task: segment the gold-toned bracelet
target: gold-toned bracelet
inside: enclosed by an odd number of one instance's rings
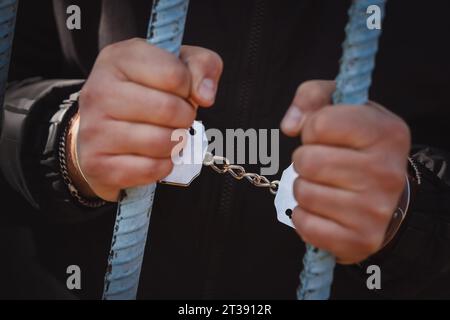
[[[69,131],[72,127],[73,123],[76,119],[77,115],[75,115],[70,121],[66,127],[60,139],[58,149],[58,156],[61,176],[71,195],[80,204],[86,207],[91,208],[99,208],[105,205],[107,202],[99,198],[92,199],[88,199],[82,196],[78,189],[75,186],[69,174],[67,163],[67,158],[66,154],[67,150],[67,145],[66,141],[69,134]],[[76,161],[73,161],[74,165],[77,166]],[[80,173],[81,176],[81,170]]]
[[[79,162],[78,151],[78,135],[80,122],[80,118],[78,113],[77,113],[74,118],[74,122],[71,127],[72,143],[73,158],[73,162],[77,171],[88,187],[92,190],[93,190],[90,183],[89,182],[84,173]]]

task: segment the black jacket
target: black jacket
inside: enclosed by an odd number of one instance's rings
[[[100,298],[115,212],[114,205],[95,212],[58,199],[47,184],[39,161],[48,131],[48,122],[61,101],[80,88],[83,83],[71,79],[84,79],[88,76],[99,50],[110,43],[138,36],[144,38],[152,1],[140,0],[39,1],[21,0],[10,77],[11,83],[5,105],[0,144],[3,176],[0,180],[2,199],[0,245],[3,260],[0,275],[0,297],[71,297],[65,289],[66,269],[69,265],[80,265],[82,272],[82,290],[70,292],[82,298]],[[423,180],[403,227],[389,248],[359,266],[337,266],[333,291],[333,298],[411,298],[450,297],[450,176],[447,169],[450,149],[450,101],[450,50],[445,44],[450,30],[448,1],[429,0],[426,4],[418,1],[389,1],[371,97],[404,118],[410,126],[415,146],[412,155],[418,161]],[[266,191],[204,169],[200,177],[187,189],[159,185],[152,217],[150,239],[141,279],[140,298],[294,298],[305,245],[293,230],[277,222],[272,196]],[[191,0],[184,43],[213,49],[222,56],[225,66],[216,104],[212,109],[199,111],[199,118],[210,128],[277,128],[299,84],[310,79],[334,79],[337,73],[349,1],[321,0],[248,0]],[[379,264],[382,272],[382,290],[369,291],[366,286],[366,264]],[[66,7],[77,3],[82,9],[82,30],[69,31],[66,27]],[[299,140],[280,137],[280,172],[290,164],[291,155]],[[259,166],[245,166],[256,173]]]

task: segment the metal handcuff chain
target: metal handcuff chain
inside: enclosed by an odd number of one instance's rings
[[[246,172],[245,168],[239,165],[231,164],[227,158],[221,156],[217,156],[207,152],[203,164],[206,166],[212,168],[216,172],[220,174],[225,174],[227,173],[237,180],[241,180],[245,179],[249,181],[253,186],[261,188],[268,188],[270,192],[274,195],[278,192],[279,180],[270,180],[265,176],[254,173]]]

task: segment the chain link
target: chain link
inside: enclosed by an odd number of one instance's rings
[[[247,179],[251,183],[255,186],[263,188],[268,188],[271,193],[275,195],[277,193],[279,184],[279,180],[275,180],[271,181],[266,177],[255,173],[250,173],[246,172],[245,168],[241,166],[231,164],[227,158],[221,156],[217,156],[207,152],[205,158],[203,162],[204,165],[210,167],[219,174],[223,174],[227,173],[237,180]]]

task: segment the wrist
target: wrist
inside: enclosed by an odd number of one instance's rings
[[[389,245],[398,233],[408,213],[411,202],[413,197],[421,183],[421,174],[412,158],[408,158],[408,172],[406,175],[405,186],[398,203],[397,208],[393,214],[392,218],[387,228],[384,241],[379,251],[382,251],[385,247]]]
[[[105,201],[97,197],[90,187],[81,170],[78,164],[76,149],[76,139],[78,131],[79,119],[77,109],[78,98],[79,94],[72,94],[69,99],[65,100],[63,104],[64,110],[72,110],[72,115],[66,122],[63,130],[58,137],[57,156],[59,164],[59,169],[61,177],[72,198],[76,200],[78,204],[90,208],[98,208],[103,206],[107,203]]]
[[[403,191],[400,197],[396,210],[395,210],[389,223],[385,234],[385,238],[383,243],[380,249],[381,250],[389,244],[393,240],[395,236],[398,232],[408,212],[409,207],[411,198],[411,184],[408,175],[406,175],[405,186]]]

